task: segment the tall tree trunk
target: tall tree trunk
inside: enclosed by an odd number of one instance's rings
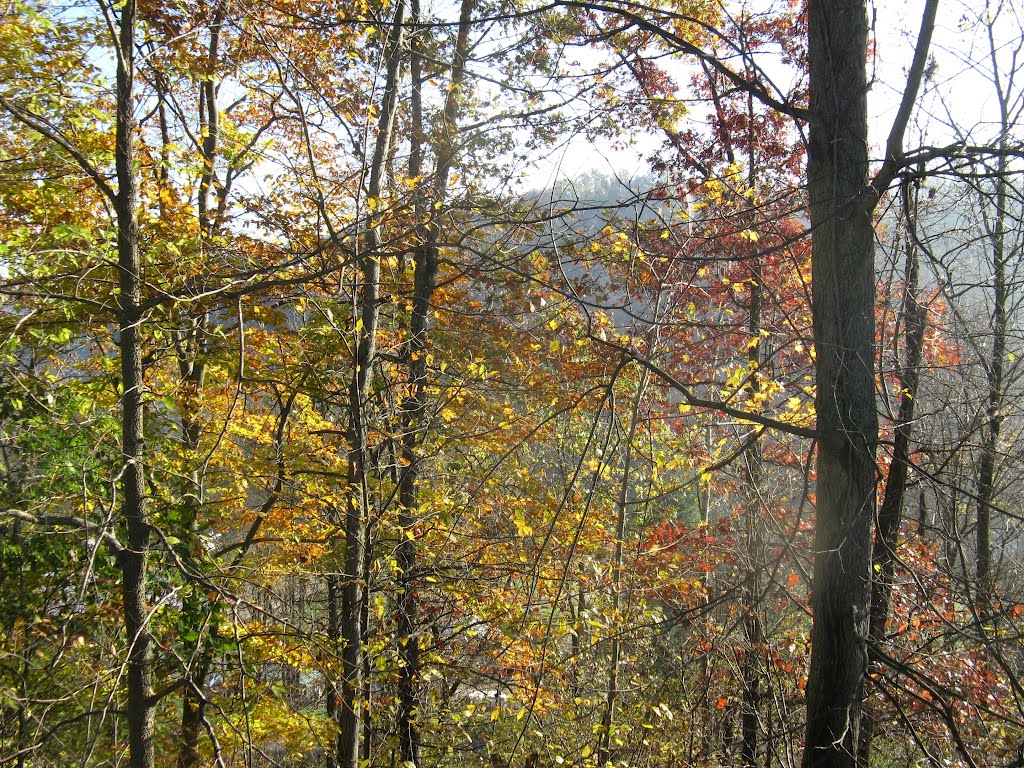
[[[399,488],[401,540],[398,547],[398,644],[400,664],[398,726],[400,755],[406,766],[418,766],[420,737],[417,719],[420,705],[420,664],[417,633],[417,551],[415,530],[419,520],[418,486],[422,472],[418,448],[423,437],[425,404],[423,395],[427,374],[426,362],[429,337],[430,304],[436,284],[438,250],[442,232],[440,215],[447,199],[448,181],[456,153],[455,139],[461,92],[465,79],[465,66],[469,48],[469,33],[476,0],[463,0],[447,96],[441,115],[441,131],[430,199],[424,201],[418,191],[415,207],[418,216],[430,218],[419,234],[422,240],[414,251],[414,280],[409,342],[406,349],[407,395],[401,406],[402,454],[403,462]],[[412,112],[412,138],[409,178],[418,179],[422,172],[423,115],[422,110],[422,46],[415,37],[411,46]],[[420,20],[419,0],[411,0],[414,23]]]
[[[1016,71],[1001,72],[999,59],[1003,45],[996,30],[1005,22],[1005,14],[1014,12],[1013,6],[987,0],[984,5],[985,27],[992,84],[1000,116],[995,175],[990,195],[980,201],[982,220],[989,248],[992,273],[991,355],[984,365],[988,388],[986,415],[978,471],[976,530],[976,577],[974,605],[979,634],[990,657],[996,660],[1002,659],[997,645],[1000,641],[998,599],[992,553],[992,517],[998,497],[998,479],[1005,401],[1012,383],[1007,381],[1008,312],[1013,308],[1016,286],[1008,283],[1010,260],[1019,256],[1020,246],[1006,240],[1019,225],[1019,197],[1007,178],[1013,169],[1010,159],[1019,112],[1020,91],[1014,92]],[[991,173],[991,167],[986,164],[982,173]],[[1011,63],[1015,63],[1017,54],[1015,49]]]
[[[874,259],[872,214],[877,198],[868,185],[866,60],[868,25],[864,0],[809,0],[808,9],[810,112],[808,159],[808,193],[813,242],[813,322],[817,361],[816,400],[818,441],[817,496],[810,667],[807,688],[807,716],[803,768],[854,766],[860,721],[862,682],[867,663],[866,645],[872,524],[875,510],[875,456],[878,428],[873,377],[874,341]]]
[[[190,472],[182,502],[183,542],[182,561],[189,572],[184,577],[192,583],[183,600],[182,621],[188,636],[195,636],[195,645],[185,672],[186,680],[182,692],[182,710],[177,768],[198,768],[200,764],[199,744],[203,733],[206,714],[205,683],[213,662],[213,649],[217,622],[207,609],[205,590],[199,585],[202,545],[198,536],[199,518],[204,492],[201,470],[197,467]],[[203,167],[198,190],[197,209],[203,254],[218,231],[217,210],[215,206],[216,161],[219,150],[219,112],[217,98],[216,70],[225,6],[219,2],[213,16],[207,53],[207,71],[200,85],[200,130]],[[180,409],[182,438],[189,460],[197,460],[202,433],[202,426],[199,413],[199,400],[205,383],[208,317],[204,312],[195,318],[183,312],[175,341],[179,373],[179,385],[182,389]]]
[[[611,744],[616,705],[619,692],[619,673],[621,650],[620,633],[618,629],[622,599],[623,551],[631,477],[633,445],[649,374],[648,369],[643,368],[631,412],[622,458],[623,466],[616,507],[615,537],[612,564],[612,613],[616,626],[612,639],[606,693],[597,753],[597,763],[602,766],[609,761],[611,754]]]
[[[376,355],[376,339],[379,319],[380,253],[379,217],[372,209],[380,200],[384,182],[386,160],[390,152],[397,105],[399,71],[405,0],[398,0],[389,38],[385,81],[378,120],[376,140],[366,188],[370,211],[364,250],[359,260],[362,279],[357,298],[359,308],[353,369],[348,398],[349,444],[347,483],[349,490],[344,513],[344,534],[345,544],[343,582],[333,586],[341,591],[340,615],[335,615],[341,626],[328,631],[340,637],[342,648],[342,677],[340,700],[334,708],[338,730],[336,745],[336,761],[339,768],[359,768],[362,722],[362,699],[364,695],[364,620],[368,595],[368,578],[370,515],[367,482],[367,439],[366,410]]]
[[[134,113],[134,64],[136,9],[135,0],[126,0],[120,11],[117,48],[115,165],[118,187],[115,199],[119,282],[118,306],[119,320],[119,348],[123,389],[121,399],[122,456],[124,464],[121,471],[122,513],[127,533],[127,545],[119,555],[124,616],[129,645],[127,665],[127,721],[129,733],[129,759],[131,768],[152,768],[154,758],[153,745],[154,707],[152,684],[153,655],[146,594],[148,556],[150,536],[145,492],[143,374],[141,346],[141,269],[138,234],[134,141],[136,123]]]
[[[213,649],[217,622],[210,610],[202,575],[203,546],[199,536],[199,521],[204,493],[202,476],[198,466],[188,473],[180,502],[182,511],[180,537],[183,543],[180,553],[186,584],[182,597],[181,619],[184,639],[194,638],[194,645],[186,656],[185,683],[182,689],[182,707],[177,762],[178,768],[198,768],[201,762],[199,748],[206,717],[205,683],[213,663]],[[180,410],[182,440],[188,460],[197,461],[203,426],[199,414],[199,400],[205,381],[205,343],[206,319],[204,315],[194,321],[182,317],[186,327],[176,342],[181,389]]]
[[[765,476],[761,442],[755,435],[744,454],[744,471],[745,499],[744,504],[745,542],[748,567],[744,579],[741,602],[745,643],[742,674],[743,680],[743,699],[741,705],[741,734],[740,765],[744,768],[755,768],[758,742],[761,671],[762,667],[763,629],[760,619],[761,569],[763,542],[760,525],[762,506],[761,501]],[[762,363],[761,344],[763,286],[759,260],[755,259],[751,264],[751,282],[748,312],[748,365],[750,372],[747,395],[753,398],[760,390],[759,372]]]
[[[995,589],[992,562],[991,529],[992,510],[996,499],[996,478],[999,448],[1004,417],[1003,407],[1007,333],[1007,311],[1008,293],[1007,280],[1006,227],[1008,197],[1006,175],[1008,161],[1005,151],[998,156],[994,188],[994,210],[991,217],[985,216],[985,227],[990,246],[991,267],[993,272],[991,329],[992,335],[991,357],[985,363],[987,390],[986,416],[978,468],[976,528],[976,569],[975,606],[982,629],[991,621]],[[1005,150],[1009,128],[1009,120],[1005,96],[1000,89],[999,97],[1003,130],[999,148]]]
[[[869,652],[883,641],[890,609],[899,532],[904,514],[906,490],[911,459],[911,440],[918,392],[919,376],[926,323],[926,308],[920,303],[918,246],[915,241],[916,201],[911,202],[910,182],[904,182],[901,189],[906,235],[906,261],[904,289],[898,326],[904,329],[903,343],[905,350],[902,362],[898,364],[898,381],[901,393],[899,409],[894,429],[893,453],[877,520],[872,559],[872,580],[868,638]],[[877,724],[868,708],[864,716],[858,749],[858,765],[867,767],[869,763],[871,746]]]
[[[397,553],[398,576],[397,580],[399,677],[397,724],[400,757],[405,766],[419,767],[420,737],[417,719],[420,705],[420,662],[417,632],[417,600],[416,591],[418,559],[415,528],[418,520],[418,484],[421,471],[417,451],[423,420],[423,389],[426,377],[426,355],[430,301],[436,281],[436,255],[428,242],[420,242],[414,252],[413,308],[409,323],[409,340],[404,354],[408,373],[406,395],[400,407],[402,468],[399,479],[399,523],[401,538]],[[416,185],[413,211],[417,219],[429,215],[429,202],[421,191],[424,135],[422,93],[423,71],[421,31],[416,31],[410,41],[411,123],[409,177]],[[412,24],[418,25],[421,17],[419,0],[411,0]],[[425,228],[421,226],[417,238],[426,241]]]

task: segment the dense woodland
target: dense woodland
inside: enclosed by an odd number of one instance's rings
[[[373,768],[1024,766],[1024,540],[1021,529],[1024,319],[1023,8],[1014,0],[914,7],[909,37],[875,27],[863,0],[592,0],[326,1],[8,0],[0,12],[0,767]],[[600,152],[628,146],[646,158],[639,174],[598,173]]]

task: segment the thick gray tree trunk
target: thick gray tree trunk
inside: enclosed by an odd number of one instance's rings
[[[812,649],[808,682],[804,768],[854,766],[861,713],[862,680],[867,664],[866,644],[872,523],[876,504],[875,453],[878,429],[873,376],[874,340],[874,261],[872,213],[877,197],[868,182],[866,57],[868,24],[864,0],[809,0],[808,9],[810,112],[808,159],[808,191],[813,241],[813,317],[817,362],[818,465],[814,576],[811,602],[813,614]]]

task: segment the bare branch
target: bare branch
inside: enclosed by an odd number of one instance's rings
[[[117,556],[125,549],[113,533],[108,530],[103,526],[92,523],[86,519],[69,515],[58,515],[46,514],[37,516],[22,510],[12,509],[0,510],[0,517],[8,517],[42,526],[53,527],[61,527],[85,530],[88,534],[93,534],[110,547]]]
[[[876,173],[871,183],[877,195],[881,195],[899,172],[905,166],[903,144],[905,133],[923,81],[938,7],[938,0],[926,0],[914,56],[901,103],[887,140],[885,158],[882,165]]]

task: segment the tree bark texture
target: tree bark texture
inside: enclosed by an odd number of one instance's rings
[[[861,712],[862,681],[867,662],[866,646],[872,525],[875,509],[875,453],[878,429],[873,376],[874,314],[874,262],[872,213],[877,197],[868,185],[866,77],[867,19],[864,0],[812,0],[808,4],[810,111],[808,159],[808,194],[812,232],[813,320],[817,362],[817,416],[818,432],[816,532],[812,604],[811,658],[807,688],[807,717],[803,768],[854,767]]]
[[[146,595],[148,555],[150,538],[145,491],[143,373],[141,346],[141,270],[137,215],[137,189],[133,140],[136,126],[134,111],[134,65],[136,6],[134,0],[128,0],[121,9],[117,50],[115,164],[118,187],[115,199],[119,282],[118,306],[119,320],[119,349],[123,390],[121,395],[122,467],[121,475],[122,515],[127,533],[127,545],[119,555],[125,625],[129,643],[127,665],[127,722],[129,734],[129,761],[131,768],[153,768],[154,703],[152,697],[153,642],[148,628],[148,609]]]
[[[991,621],[994,603],[995,584],[992,562],[991,530],[993,509],[997,494],[997,469],[1004,416],[1003,407],[1008,326],[1007,309],[1009,294],[1007,279],[1006,227],[1008,196],[1006,176],[1007,162],[1005,155],[1001,155],[998,160],[994,194],[994,213],[984,222],[991,249],[992,285],[992,313],[991,317],[992,341],[991,355],[985,366],[987,389],[987,401],[978,471],[976,527],[976,588],[975,603],[978,619],[983,628]],[[1001,98],[1004,135],[1009,127],[1005,99]]]

